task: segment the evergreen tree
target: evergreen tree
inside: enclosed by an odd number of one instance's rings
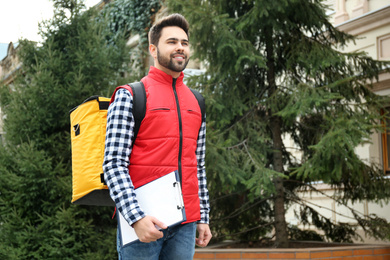
[[[125,83],[119,81],[127,66],[129,56],[123,39],[109,45],[103,22],[97,22],[97,13],[93,10],[85,11],[82,1],[68,0],[55,0],[54,5],[56,9],[54,18],[40,26],[44,41],[39,45],[23,40],[21,56],[23,66],[15,84],[11,87],[2,86],[0,96],[1,107],[6,115],[4,126],[6,132],[4,146],[0,147],[0,259],[116,259],[116,221],[111,219],[114,208],[71,205],[71,164],[69,111],[92,95],[110,96],[115,86]]]
[[[370,139],[372,131],[382,131],[379,121],[385,118],[378,112],[388,103],[389,99],[375,95],[369,88],[385,64],[374,60],[362,52],[346,53],[337,51],[353,41],[354,37],[337,30],[328,20],[324,3],[320,0],[252,0],[248,1],[236,0],[167,0],[170,10],[182,13],[189,21],[191,26],[190,39],[194,53],[193,57],[207,63],[207,73],[192,80],[193,86],[198,86],[207,98],[208,129],[206,162],[212,210],[212,227],[217,238],[259,239],[269,233],[275,236],[276,247],[288,247],[288,239],[306,238],[320,240],[326,239],[342,242],[349,241],[357,237],[356,226],[332,222],[298,197],[298,190],[317,191],[310,183],[321,180],[336,190],[333,197],[340,206],[365,200],[376,202],[388,201],[390,194],[389,180],[384,178],[383,171],[375,165],[361,160],[355,152],[355,148]],[[389,235],[389,224],[375,215],[364,216],[348,206],[358,223],[368,234],[382,239]],[[285,209],[292,203],[298,203],[301,211],[296,213],[304,225],[310,224],[323,231],[323,236],[288,226],[285,219]],[[290,136],[299,155],[295,157],[282,141],[285,136]]]

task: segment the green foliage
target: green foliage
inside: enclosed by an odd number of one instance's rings
[[[323,237],[315,232],[316,231],[306,230],[302,230],[295,226],[291,226],[289,232],[290,230],[290,238],[291,240],[300,241],[323,241]]]
[[[154,0],[150,1],[136,0],[116,0],[106,5],[102,11],[101,16],[108,19],[107,28],[111,34],[110,41],[115,40],[123,35],[127,38],[134,34],[140,33],[143,38],[146,36],[154,20],[153,20],[155,15],[161,6],[159,1]]]
[[[111,219],[113,208],[103,207],[92,207],[71,205],[71,164],[69,111],[90,96],[95,95],[110,96],[114,88],[125,81],[121,76],[125,71],[129,61],[124,40],[117,40],[115,45],[108,44],[103,29],[105,25],[96,19],[97,14],[95,10],[83,11],[82,2],[73,1],[55,1],[56,11],[53,19],[40,25],[45,40],[40,46],[22,39],[20,57],[23,63],[22,72],[12,87],[1,86],[0,101],[3,112],[7,115],[4,122],[5,136],[4,146],[0,146],[0,259],[116,259],[116,221]]]
[[[324,232],[323,238],[331,238],[335,242],[344,242],[353,243],[352,238],[356,239],[361,238],[356,233],[356,226],[345,223],[340,223],[334,224],[330,219],[323,216],[319,214],[316,210],[311,207],[307,206],[302,206],[298,214],[300,215],[301,224],[308,225],[312,224],[316,227]]]
[[[206,74],[192,79],[190,85],[197,86],[206,97],[208,122],[206,163],[212,201],[212,228],[218,238],[228,237],[245,239],[264,236],[270,226],[263,227],[263,223],[271,223],[278,231],[287,229],[281,209],[288,208],[293,202],[302,205],[300,214],[296,214],[308,225],[314,225],[325,233],[323,239],[337,241],[349,241],[356,236],[355,227],[342,223],[333,223],[305,205],[295,194],[300,190],[316,191],[310,182],[322,181],[335,189],[333,198],[343,206],[348,201],[387,201],[390,197],[389,180],[384,178],[382,170],[375,165],[361,160],[356,153],[356,146],[369,142],[372,133],[385,130],[377,123],[385,117],[378,112],[389,103],[389,99],[372,93],[371,83],[388,63],[376,61],[361,52],[345,53],[337,50],[353,42],[354,37],[339,31],[328,20],[323,0],[306,1],[302,0],[265,1],[177,0],[167,2],[172,11],[182,13],[190,22],[191,43],[194,50],[193,58],[197,58],[207,64]],[[357,222],[370,230],[370,234],[383,238],[389,223],[367,217],[367,222]],[[289,136],[293,142],[293,150],[280,140]],[[302,236],[295,231],[291,228],[291,238]],[[381,223],[385,227],[380,231],[375,223]],[[244,233],[246,227],[260,227]],[[281,178],[283,186],[275,186]],[[287,239],[282,237],[276,232],[276,239]]]
[[[104,7],[98,19],[103,21],[106,25],[105,32],[107,39],[110,44],[116,44],[117,41],[123,39],[127,39],[132,36],[139,35],[139,41],[136,47],[132,48],[129,54],[132,58],[131,63],[133,66],[133,76],[138,78],[144,76],[146,72],[145,60],[148,54],[148,32],[154,21],[155,16],[161,7],[160,0],[151,0],[147,1],[141,0],[117,0],[111,2]]]

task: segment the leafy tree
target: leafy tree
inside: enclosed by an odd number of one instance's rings
[[[316,191],[311,182],[322,181],[335,189],[333,197],[340,205],[366,200],[375,202],[388,201],[390,194],[389,180],[384,178],[382,170],[375,165],[361,160],[355,152],[357,146],[370,140],[371,133],[383,130],[379,123],[385,117],[378,112],[389,102],[388,98],[377,96],[371,91],[370,86],[385,64],[374,60],[362,52],[347,53],[339,51],[355,38],[334,28],[325,13],[326,7],[322,0],[287,0],[275,1],[267,0],[233,1],[215,0],[173,0],[167,2],[172,11],[181,12],[189,21],[191,26],[190,39],[194,52],[193,57],[205,62],[207,69],[205,74],[192,80],[192,84],[199,87],[207,97],[208,130],[207,137],[207,170],[212,202],[212,227],[217,238],[227,238],[256,239],[275,236],[276,246],[288,247],[288,239],[308,238],[321,240],[350,241],[357,236],[356,227],[343,223],[333,223],[299,198],[297,194],[299,190]],[[380,238],[385,238],[390,226],[385,220],[373,215],[363,216],[349,207],[360,225],[371,235]],[[285,209],[293,203],[300,204],[300,210],[297,214],[303,224],[311,224],[323,231],[323,235],[315,235],[287,225],[285,218]],[[287,135],[293,140],[297,153],[292,153],[283,140]]]
[[[2,85],[0,96],[0,102],[6,116],[4,127],[6,132],[4,146],[0,147],[0,259],[116,259],[116,222],[111,220],[113,208],[81,206],[71,205],[71,164],[69,111],[91,95],[110,96],[114,88],[125,80],[121,76],[126,70],[128,62],[128,51],[125,47],[125,40],[116,39],[115,44],[108,44],[105,32],[105,24],[97,19],[97,12],[93,10],[85,11],[82,1],[68,0],[54,0],[56,10],[53,19],[42,24],[41,30],[44,40],[40,46],[22,39],[21,59],[23,63],[22,71],[12,89]]]

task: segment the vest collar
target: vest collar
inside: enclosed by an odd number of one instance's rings
[[[173,77],[160,70],[153,66],[150,66],[149,74],[148,75],[152,77],[155,80],[162,83],[163,84],[167,84],[172,85],[173,81]],[[181,72],[179,77],[177,78],[176,83],[177,86],[183,84],[184,73],[182,72]]]

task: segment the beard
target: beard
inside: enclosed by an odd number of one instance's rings
[[[182,72],[186,67],[189,61],[189,59],[186,54],[181,54],[184,55],[184,59],[181,61],[175,61],[173,57],[173,56],[178,53],[171,54],[169,57],[165,57],[161,55],[159,49],[157,49],[157,59],[160,65],[170,70],[177,72]]]

